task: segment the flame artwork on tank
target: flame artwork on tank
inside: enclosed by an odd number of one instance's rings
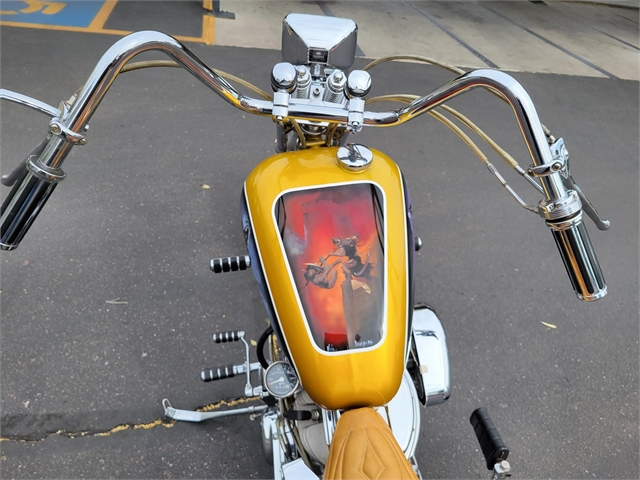
[[[380,342],[384,333],[384,248],[383,195],[376,185],[369,183],[357,183],[286,192],[276,204],[276,217],[289,264],[310,331],[317,346],[324,351],[332,352],[372,347]]]

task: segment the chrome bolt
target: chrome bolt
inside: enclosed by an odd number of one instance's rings
[[[315,96],[319,96],[320,92],[320,90],[317,86],[315,89],[314,87],[313,94]]]
[[[87,143],[87,139],[85,138],[81,138],[78,142],[79,145],[86,145]]]
[[[556,171],[556,172],[561,170],[562,168],[562,163],[560,162],[556,162],[551,166],[551,170]]]
[[[55,123],[50,125],[50,132],[55,135],[59,135],[62,132],[61,127],[57,124]]]
[[[89,131],[89,127],[90,128],[88,124],[86,125],[85,125],[82,131],[83,132],[85,133]]]
[[[494,468],[494,472],[493,479],[498,479],[509,478],[511,477],[510,464],[505,460],[495,464]]]

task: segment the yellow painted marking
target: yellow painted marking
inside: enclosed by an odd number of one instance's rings
[[[0,21],[0,26],[5,26],[25,28],[31,28],[61,31],[66,31],[88,33],[106,34],[111,35],[125,36],[134,32],[130,31],[105,29],[92,31],[84,27],[60,26],[55,25],[31,24],[16,22]],[[182,36],[174,36],[174,38],[180,41],[199,43],[204,43],[204,39],[202,38]]]
[[[198,37],[178,36],[172,36],[177,40],[183,42],[206,43],[202,37],[198,38]]]
[[[131,34],[131,31],[108,29],[103,28],[109,16],[112,12],[118,0],[107,0],[88,27],[79,27],[38,24],[4,21],[0,21],[0,26],[43,29],[58,31],[65,31],[102,34],[124,36]],[[207,45],[213,45],[215,40],[215,18],[208,14],[203,16],[201,37],[179,36],[173,36],[176,40],[184,42],[204,43]],[[36,12],[44,7],[43,13],[56,13],[67,5],[61,2],[48,2],[37,0],[28,0],[29,7],[21,12],[26,13]],[[1,11],[0,13],[6,15],[15,14],[18,12],[10,11]]]
[[[98,33],[124,36],[133,33],[129,31],[115,30],[102,30],[90,31],[85,27],[61,26],[55,25],[35,24],[27,23],[13,22],[1,21],[0,26],[6,26],[28,28],[45,29],[49,30],[78,32],[91,33]]]
[[[25,28],[32,28],[59,31],[65,31],[125,36],[134,32],[129,31],[109,29],[104,29],[103,27],[116,5],[118,0],[107,0],[88,27],[79,27],[38,24],[4,21],[0,21],[0,26],[5,26]],[[204,43],[207,45],[213,45],[215,41],[215,17],[208,15],[203,15],[201,37],[179,36],[172,36],[179,41],[199,43]],[[52,14],[58,12],[67,5],[61,2],[51,2],[36,0],[29,0],[25,2],[30,6],[22,11],[24,13],[31,13],[36,12],[44,8],[43,13]],[[10,11],[0,11],[0,14],[7,15],[15,14],[18,12]],[[207,1],[205,0],[202,7],[207,8]]]
[[[19,11],[26,14],[40,12],[41,10],[43,14],[52,15],[57,13],[61,11],[66,5],[66,3],[50,1],[30,0],[22,0],[29,6],[26,8]]]
[[[87,30],[92,32],[102,30],[108,18],[112,12],[118,0],[107,0],[103,5],[100,10],[87,28]]]
[[[554,329],[558,328],[555,325],[544,322],[541,321],[541,322],[544,326]]]
[[[213,9],[213,4],[212,0],[204,0],[203,3],[203,7],[205,10],[212,11]]]
[[[202,32],[202,38],[206,45],[213,45],[215,40],[215,17],[208,15],[203,15]]]

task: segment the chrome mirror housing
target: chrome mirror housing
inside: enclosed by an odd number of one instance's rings
[[[295,65],[318,64],[345,70],[352,66],[354,61],[357,42],[357,25],[353,20],[331,17],[302,14],[289,14],[283,19],[282,40],[282,58],[284,62],[289,62]]]

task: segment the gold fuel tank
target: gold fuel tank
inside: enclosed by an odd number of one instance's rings
[[[411,309],[410,248],[413,244],[403,179],[398,166],[387,156],[374,150],[372,162],[359,172],[349,171],[338,162],[336,148],[319,148],[276,155],[265,160],[252,171],[245,183],[244,192],[249,218],[266,284],[262,291],[267,291],[288,351],[304,388],[315,402],[329,410],[383,405],[390,401],[398,390],[404,370]]]

